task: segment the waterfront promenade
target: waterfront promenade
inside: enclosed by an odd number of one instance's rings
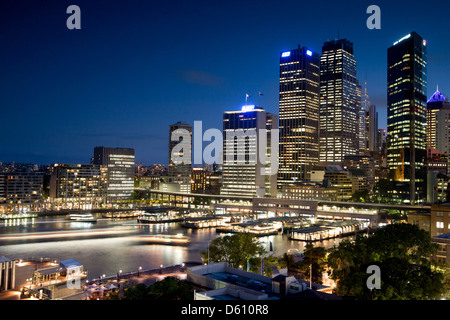
[[[146,270],[139,270],[135,272],[121,273],[120,272],[116,275],[112,276],[102,276],[89,280],[88,279],[84,285],[85,290],[82,294],[78,294],[72,297],[67,297],[66,300],[73,300],[86,299],[91,292],[96,294],[90,295],[94,297],[102,296],[111,287],[119,290],[119,298],[123,295],[125,287],[129,287],[134,283],[135,285],[140,284],[144,284],[148,286],[152,285],[158,281],[160,281],[167,277],[173,277],[182,280],[186,280],[187,276],[186,269],[187,267],[200,264],[198,263],[193,263],[187,262],[187,263],[157,268]]]

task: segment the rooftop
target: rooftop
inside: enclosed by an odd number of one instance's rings
[[[76,267],[76,266],[78,267],[83,265],[81,264],[75,260],[73,259],[68,259],[66,260],[60,261],[60,265],[64,266],[65,268]]]
[[[438,90],[431,96],[431,97],[427,102],[427,103],[440,102],[448,102],[448,98],[444,95]]]
[[[434,238],[443,239],[450,239],[450,233],[444,233],[446,234],[442,234],[434,237]]]
[[[12,260],[4,256],[1,256],[0,259],[0,263],[8,262],[12,261]]]

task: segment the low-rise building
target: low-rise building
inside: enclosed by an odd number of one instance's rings
[[[4,257],[0,257],[0,291],[9,290],[19,290],[42,299],[58,299],[77,294],[83,291],[82,282],[87,276],[87,272],[83,270],[83,266],[78,262],[72,259],[60,261],[53,259],[44,259],[37,261],[33,260],[11,259]]]
[[[159,184],[159,190],[163,191],[181,193],[191,193],[191,183],[173,182],[163,182]]]
[[[337,201],[337,188],[324,187],[321,183],[306,182],[304,183],[300,183],[290,186],[284,186],[282,189],[282,198],[285,199],[308,200],[314,200]]]
[[[198,167],[194,167],[193,169],[192,167],[191,178],[191,192],[194,193],[207,193],[208,187],[208,178],[211,174],[212,173],[208,171],[203,168]]]
[[[187,280],[208,290],[196,293],[195,299],[200,300],[278,300],[286,296],[296,294],[308,289],[306,282],[298,280],[294,277],[280,274],[273,278],[242,270],[230,267],[227,262],[210,264],[188,268],[187,273]]]
[[[450,204],[435,204],[431,206],[430,225],[430,231],[432,237],[438,236],[450,232]]]
[[[448,233],[443,234],[433,237],[432,240],[433,242],[439,245],[439,249],[437,253],[434,256],[436,262],[440,263],[445,264],[450,267],[450,232]]]
[[[414,225],[418,226],[419,228],[428,232],[432,231],[431,230],[430,224],[431,226],[431,213],[417,213],[413,212],[415,213],[409,213],[407,219],[408,223]]]
[[[148,189],[158,190],[161,182],[161,176],[159,175],[153,175],[149,176],[143,176],[139,177],[139,188],[143,188]]]
[[[0,292],[3,291],[11,289],[15,287],[15,261],[6,257],[2,256],[0,258]]]
[[[335,165],[325,167],[324,186],[327,187],[333,188],[337,190],[337,201],[350,201],[352,197],[353,193],[353,182],[351,173],[347,170],[343,170],[341,166]]]

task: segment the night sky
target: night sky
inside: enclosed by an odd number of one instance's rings
[[[89,163],[95,146],[126,147],[136,148],[136,161],[146,164],[167,163],[169,125],[183,120],[191,124],[196,120],[203,120],[203,128],[222,128],[222,112],[240,109],[248,92],[251,96],[249,102],[263,106],[269,112],[278,113],[279,52],[295,48],[300,44],[320,53],[323,42],[340,37],[353,41],[360,83],[367,79],[370,99],[379,111],[379,127],[386,128],[387,47],[414,30],[428,41],[428,97],[434,93],[438,84],[442,93],[450,92],[450,30],[447,17],[450,7],[448,1],[301,1],[194,0],[184,1],[98,1],[1,0],[0,5],[0,103],[1,107],[0,144],[0,161],[46,164],[55,163]],[[366,9],[371,3],[381,7],[381,30],[368,30]],[[81,30],[68,30],[66,8],[74,3],[81,8]]]

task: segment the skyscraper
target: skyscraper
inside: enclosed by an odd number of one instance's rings
[[[437,130],[438,123],[439,124],[443,125],[442,120],[440,124],[437,118],[439,113],[443,110],[450,110],[450,104],[447,97],[444,95],[438,89],[427,102],[427,146],[440,150],[441,152],[446,152],[445,150],[441,150],[437,146],[438,142],[437,141],[437,135],[442,132]]]
[[[169,126],[169,157],[168,176],[170,182],[183,183],[190,183],[191,172],[192,168],[192,126],[181,121]],[[182,161],[183,157],[186,161]]]
[[[135,156],[135,149],[127,148],[94,147],[94,155],[92,163],[107,168],[107,201],[109,202],[129,199],[134,189]]]
[[[364,90],[362,89],[360,84],[358,82],[357,91],[357,96],[361,98],[360,101],[360,107],[358,113],[358,128],[359,150],[359,154],[366,154],[368,150],[368,143],[366,118],[370,104],[369,97],[367,91],[367,80],[365,83]]]
[[[450,145],[449,141],[450,133],[450,104],[448,98],[437,89],[437,90],[427,102],[427,148],[436,149],[443,153],[448,157],[450,154]]]
[[[367,148],[369,152],[380,151],[377,149],[379,149],[377,144],[378,126],[378,113],[376,110],[376,106],[374,105],[370,105],[369,109],[366,113],[366,124]]]
[[[426,158],[426,136],[427,70],[427,41],[416,33],[412,32],[394,43],[388,50],[388,134],[387,138],[388,144],[387,160],[391,178],[398,183],[398,190],[396,194],[399,201],[414,204],[417,199],[424,199],[424,187],[425,177],[424,166]]]
[[[266,112],[263,108],[253,106],[244,106],[241,111],[233,111],[225,112],[223,116],[223,170],[221,194],[226,195],[251,196],[255,197],[276,196],[277,186],[277,174],[271,170],[272,164],[275,160],[278,168],[278,157],[273,161],[272,152],[278,152],[272,146],[272,129],[278,129],[278,116]],[[263,162],[261,156],[266,156]]]
[[[319,160],[319,77],[320,55],[304,47],[281,53],[280,64],[279,107],[279,164],[278,185],[279,189],[296,181],[309,180],[313,166],[318,164]]]
[[[341,164],[345,156],[358,154],[359,149],[358,124],[358,114],[360,107],[358,96],[358,85],[356,63],[353,50],[353,43],[345,39],[325,42],[323,46],[320,67],[320,162],[324,164]]]

